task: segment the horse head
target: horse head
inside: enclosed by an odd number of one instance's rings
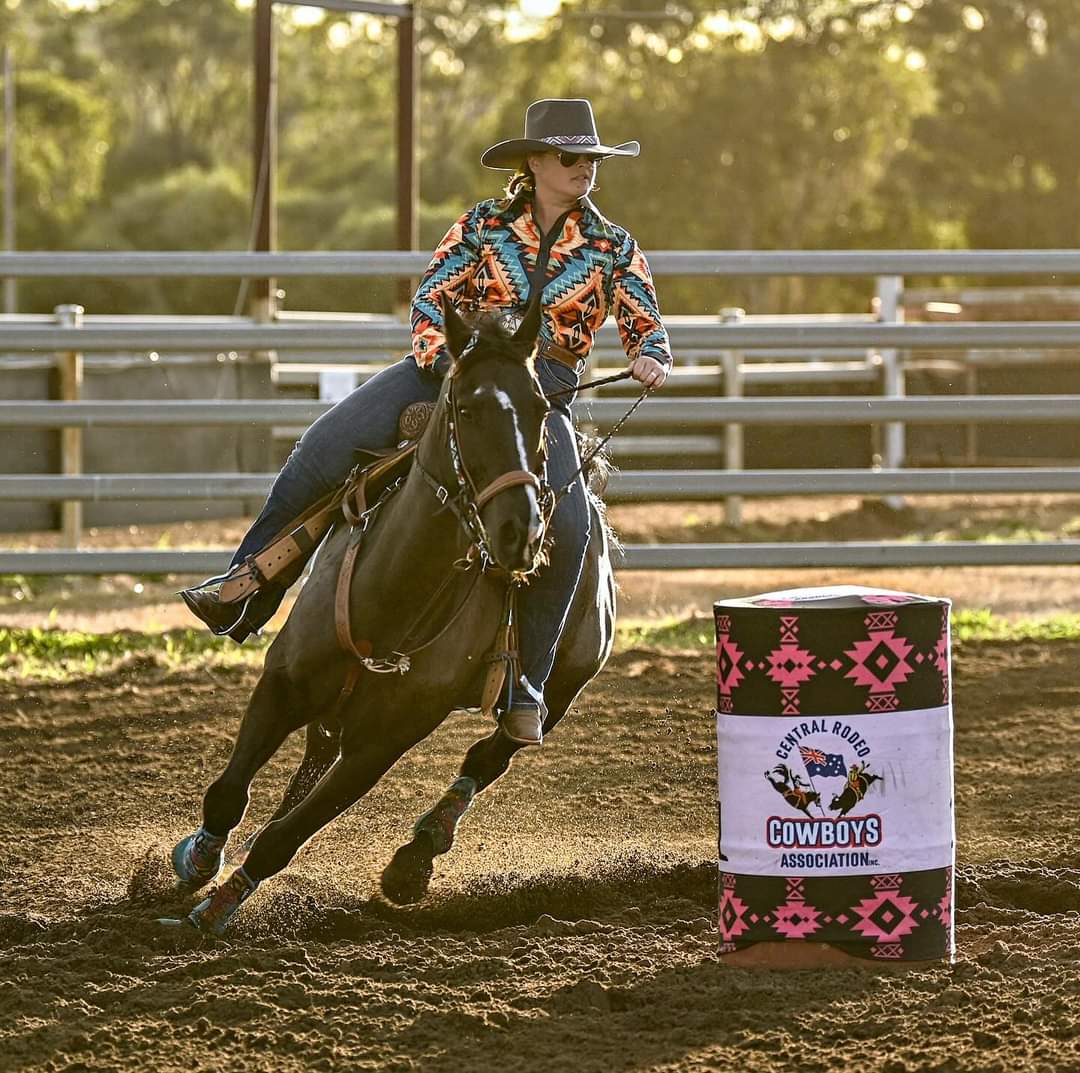
[[[540,502],[545,457],[544,430],[549,407],[540,389],[533,358],[541,317],[539,306],[533,302],[517,331],[509,332],[496,318],[481,318],[468,325],[444,298],[444,320],[447,346],[453,360],[443,391],[445,431],[465,525],[490,560],[510,573],[526,573],[535,566],[542,550],[544,526]]]

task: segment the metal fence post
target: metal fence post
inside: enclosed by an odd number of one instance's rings
[[[729,398],[739,398],[743,396],[742,351],[726,350],[720,353],[725,396]],[[741,424],[727,423],[724,433],[724,464],[727,471],[742,471],[744,464],[744,430]],[[725,521],[728,526],[739,527],[742,523],[742,497],[728,495],[725,499]],[[737,324],[745,318],[745,310],[733,307],[720,310],[721,321],[725,324]]]
[[[83,354],[77,351],[61,351],[56,356],[58,395],[62,402],[81,402],[83,382]],[[65,476],[80,476],[83,469],[83,437],[81,428],[65,427],[60,430],[61,473]],[[61,542],[64,547],[77,548],[81,541],[83,518],[83,506],[80,500],[66,500],[61,503],[60,516]],[[58,326],[70,329],[81,328],[84,308],[76,304],[66,304],[55,307],[54,314]]]
[[[877,307],[878,320],[883,323],[902,323],[904,319],[903,298],[904,280],[902,276],[879,276],[876,281]],[[906,382],[904,366],[899,351],[893,347],[880,350],[883,373],[883,394],[887,397],[904,398],[906,391]],[[883,459],[884,467],[890,469],[903,468],[906,453],[905,438],[905,424],[898,422],[889,422],[884,427]],[[884,503],[893,510],[903,509],[904,501],[901,496],[884,496]]]

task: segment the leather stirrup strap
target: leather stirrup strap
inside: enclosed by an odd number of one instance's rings
[[[223,604],[241,601],[295,564],[306,562],[333,524],[337,511],[341,508],[352,525],[366,509],[366,487],[370,482],[379,480],[415,451],[417,445],[413,442],[353,472],[342,486],[324,496],[280,531],[268,545],[232,568],[231,575],[219,588],[219,599]]]
[[[502,620],[496,636],[492,652],[486,657],[488,664],[481,695],[481,709],[485,715],[494,716],[495,710],[504,688],[508,672],[512,672],[517,660],[517,654],[515,640],[516,628],[515,617],[517,585],[508,585]]]
[[[354,528],[340,568],[336,587],[334,609],[336,634],[339,644],[344,651],[359,661],[371,655],[372,647],[370,640],[363,639],[356,641],[352,634],[350,601],[353,573],[361,545],[362,530]]]

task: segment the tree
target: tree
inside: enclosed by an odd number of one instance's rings
[[[20,247],[27,248],[69,248],[84,214],[101,196],[105,161],[109,143],[110,118],[105,105],[83,86],[48,71],[22,69],[17,74],[16,183]]]
[[[230,0],[113,0],[103,4],[93,23],[100,55],[99,92],[115,101],[118,113],[117,142],[109,158],[108,185],[111,194],[191,164],[207,169],[221,164],[241,169],[250,152],[250,13],[239,10]]]
[[[208,171],[192,165],[136,185],[113,198],[108,212],[90,221],[78,238],[82,248],[108,250],[188,250],[243,249],[247,243],[248,196],[245,182],[233,171],[223,167]],[[96,312],[115,311],[150,313],[233,313],[238,285],[234,280],[150,279],[88,281],[80,286],[86,296],[84,304]]]
[[[1075,4],[1068,0],[983,0],[964,6],[933,0],[913,22],[913,33],[924,47],[939,90],[938,108],[917,124],[917,147],[927,164],[919,173],[930,209],[935,215],[953,217],[963,242],[975,247],[1070,247],[1080,244],[1080,153],[1074,121],[1080,66],[1080,31]]]

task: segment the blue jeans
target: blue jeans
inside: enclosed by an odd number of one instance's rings
[[[413,402],[437,400],[442,378],[433,371],[419,367],[409,355],[361,385],[312,424],[297,443],[273,485],[266,503],[233,556],[233,565],[264,547],[291,521],[343,482],[358,460],[357,451],[393,447],[398,440],[397,422],[400,411]],[[589,514],[582,477],[574,476],[580,464],[570,410],[571,394],[554,399],[547,423],[549,483],[558,490],[574,479],[571,491],[563,498],[552,520],[552,561],[521,591],[518,603],[522,669],[532,687],[541,694],[552,667],[555,653],[580,575],[589,534]],[[541,358],[538,370],[542,388],[546,393],[577,386],[577,376],[568,368]],[[260,626],[272,616],[285,592],[273,584],[254,596],[248,607],[248,620]]]

